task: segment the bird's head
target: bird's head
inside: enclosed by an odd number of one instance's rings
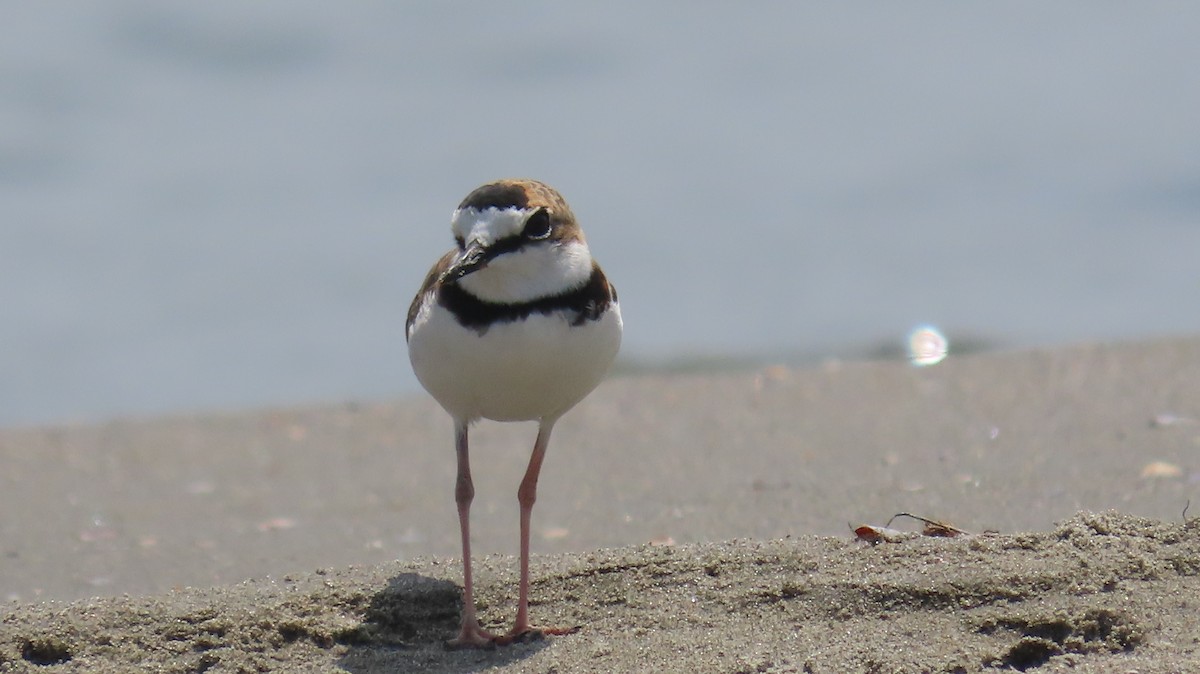
[[[452,231],[458,247],[458,255],[441,276],[442,283],[455,283],[471,294],[485,301],[500,303],[518,303],[558,294],[583,285],[592,274],[592,260],[582,232],[566,202],[557,191],[543,183],[531,180],[502,180],[479,187],[468,195],[454,212],[452,218]]]

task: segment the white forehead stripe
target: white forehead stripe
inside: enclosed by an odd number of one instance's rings
[[[526,220],[536,209],[505,208],[507,209],[489,208],[481,210],[471,207],[456,209],[452,216],[451,226],[454,237],[469,241],[478,241],[486,245],[509,236],[517,235],[523,230]]]

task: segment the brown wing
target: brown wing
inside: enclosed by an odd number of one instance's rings
[[[438,280],[449,267],[456,257],[458,251],[450,250],[430,269],[422,284],[420,289],[412,301],[408,312],[406,324],[406,340],[418,313],[425,296],[433,291]]]

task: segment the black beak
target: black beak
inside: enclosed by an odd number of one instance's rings
[[[489,249],[477,241],[472,241],[461,254],[458,259],[443,273],[441,279],[442,283],[454,282],[474,272],[486,267],[491,258]]]

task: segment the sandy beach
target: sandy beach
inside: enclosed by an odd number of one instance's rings
[[[578,633],[485,652],[446,652],[460,606],[450,422],[427,398],[0,430],[0,671],[84,672],[166,671],[891,672],[1177,672],[1200,671],[1200,502],[1200,439],[1200,337],[957,356],[925,369],[898,362],[852,362],[713,374],[624,376],[610,379],[558,425],[534,512],[533,618],[547,624],[581,626]],[[533,425],[482,424],[472,437],[477,491],[473,522],[482,618],[501,630],[515,607],[516,489],[533,437]],[[944,539],[911,535],[874,545],[854,540],[853,526],[882,525],[900,511],[949,522],[973,534]],[[920,526],[905,520],[892,526],[914,533]]]

